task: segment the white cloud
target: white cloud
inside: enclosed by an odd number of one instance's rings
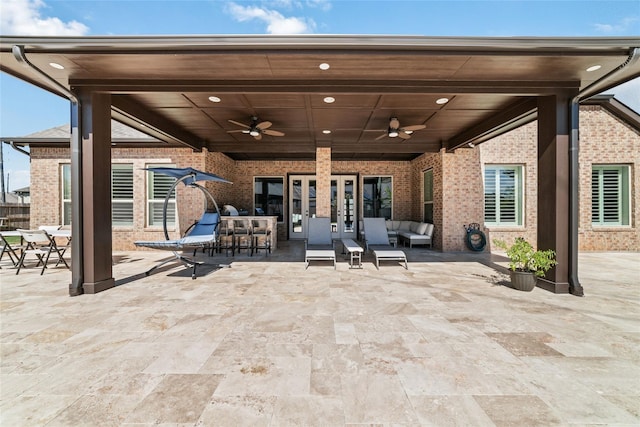
[[[638,17],[628,17],[622,19],[619,23],[611,24],[606,24],[598,23],[594,24],[595,29],[599,32],[606,34],[615,34],[627,32],[628,30],[633,28],[638,21]]]
[[[43,0],[2,0],[0,4],[0,34],[7,35],[16,35],[73,36],[84,35],[90,30],[87,26],[77,21],[64,22],[56,17],[42,17],[40,10],[47,7]]]
[[[330,0],[307,0],[306,3],[309,7],[316,8],[317,8],[323,11],[327,11],[331,10],[332,6],[332,4]]]
[[[302,34],[312,32],[315,28],[315,22],[310,19],[295,17],[286,17],[277,11],[255,6],[242,6],[235,3],[229,3],[227,10],[238,22],[244,22],[256,20],[261,21],[267,25],[267,33],[272,34]]]

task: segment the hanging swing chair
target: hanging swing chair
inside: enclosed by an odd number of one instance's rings
[[[176,180],[166,194],[163,206],[163,228],[165,240],[159,241],[135,241],[134,244],[139,247],[146,247],[154,249],[172,251],[175,257],[161,262],[144,273],[146,276],[159,267],[169,262],[177,260],[181,262],[188,268],[192,268],[192,279],[196,279],[196,266],[204,263],[185,256],[177,251],[194,250],[194,256],[197,249],[214,249],[218,240],[218,230],[220,222],[220,211],[214,198],[204,186],[199,185],[196,181],[210,181],[228,183],[232,183],[214,174],[204,172],[191,168],[152,167],[145,170],[173,177]],[[200,220],[193,224],[185,233],[184,237],[177,239],[170,239],[167,227],[167,211],[170,197],[180,182],[191,187],[197,188],[205,194],[204,212]],[[210,200],[215,212],[208,211]]]

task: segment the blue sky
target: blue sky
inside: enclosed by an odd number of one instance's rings
[[[456,0],[434,1],[390,1],[298,0],[247,1],[197,0],[118,0],[69,1],[55,0],[0,0],[0,35],[131,35],[194,34],[367,34],[445,36],[530,36],[569,37],[640,36],[640,0],[592,0],[468,1]],[[6,75],[0,72],[0,136],[21,136],[69,122],[69,102]],[[29,186],[29,170],[28,157],[3,144],[5,176],[10,175],[9,190]],[[640,112],[640,78],[615,90],[616,97]]]

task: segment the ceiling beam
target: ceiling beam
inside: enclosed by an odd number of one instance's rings
[[[511,130],[531,121],[535,120],[537,113],[537,98],[530,98],[515,102],[500,112],[461,132],[444,143],[446,150],[450,152],[458,148],[466,147],[470,144],[478,144]]]
[[[204,145],[203,141],[200,138],[164,117],[160,116],[149,110],[139,103],[126,96],[116,95],[112,95],[111,99],[112,107],[112,117],[117,120],[134,128],[140,131],[155,137],[168,143],[178,143],[189,147],[196,151],[201,151]]]
[[[485,93],[519,95],[533,95],[557,93],[558,89],[574,89],[579,88],[580,81],[483,81],[429,80],[414,81],[408,80],[360,80],[356,82],[347,79],[330,81],[317,79],[307,80],[254,80],[238,81],[226,80],[222,81],[210,80],[182,80],[114,79],[109,81],[90,79],[75,79],[69,83],[76,88],[90,86],[93,90],[110,92],[116,94],[151,92],[183,92],[248,93],[331,93],[354,94],[372,93],[387,94],[412,94],[453,93]]]

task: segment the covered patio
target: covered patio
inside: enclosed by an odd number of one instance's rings
[[[196,281],[181,264],[169,265],[148,278],[141,274],[167,254],[155,252],[113,253],[114,289],[91,297],[68,298],[67,287],[71,274],[66,268],[50,269],[41,281],[38,269],[25,269],[17,277],[4,259],[0,275],[2,304],[0,424],[40,426],[97,425],[103,426],[152,425],[208,426],[213,425],[455,425],[500,426],[635,425],[640,423],[638,381],[640,377],[638,336],[639,266],[636,253],[581,253],[581,279],[590,293],[584,300],[543,291],[519,292],[504,285],[507,276],[498,271],[507,261],[499,255],[442,252],[408,248],[409,270],[389,262],[377,270],[366,256],[363,270],[349,270],[346,256],[339,258],[338,266],[316,264],[305,270],[301,242],[283,242],[282,249],[271,255],[206,258],[209,263],[231,260],[231,268],[204,268]]]
[[[354,172],[356,162],[411,161],[411,176],[403,183],[408,192],[407,220],[421,216],[421,203],[412,196],[420,193],[420,171],[435,164],[434,176],[443,178],[436,193],[441,205],[434,210],[437,245],[447,251],[463,221],[452,214],[457,211],[470,221],[481,222],[477,203],[459,208],[466,195],[447,189],[444,181],[465,169],[464,150],[537,118],[538,122],[538,247],[555,249],[559,263],[540,283],[551,292],[584,295],[578,276],[578,196],[577,192],[578,148],[578,102],[640,75],[638,38],[454,38],[370,36],[225,36],[167,37],[3,37],[0,41],[1,70],[71,100],[71,158],[73,234],[71,296],[113,288],[117,281],[110,262],[112,253],[110,181],[111,117],[159,139],[164,147],[187,147],[204,154],[203,164],[209,172],[243,174],[242,168],[229,166],[242,161],[312,161],[316,183],[317,216],[330,215],[331,176],[340,164],[341,172]],[[457,156],[459,164],[446,164],[445,153]],[[269,134],[252,125],[271,122]],[[401,126],[420,126],[410,136]]]

